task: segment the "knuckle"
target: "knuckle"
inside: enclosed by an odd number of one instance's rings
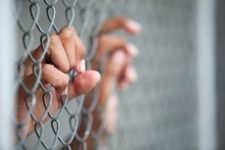
[[[71,58],[71,56],[68,60],[68,65],[69,71],[76,68],[76,60]]]
[[[76,32],[75,28],[71,26],[66,28],[71,32]]]
[[[75,69],[76,67],[76,62],[74,61],[70,61],[70,69]]]
[[[60,40],[59,36],[55,34],[53,34],[50,38],[51,45],[52,44],[57,44]]]
[[[63,67],[63,71],[64,73],[68,73],[70,69],[70,67],[68,63],[65,63]]]
[[[65,29],[64,28],[60,34],[61,37],[65,40],[67,40],[71,38],[73,33],[70,29],[66,28]]]
[[[126,18],[122,16],[119,16],[116,20],[122,24],[126,22]]]

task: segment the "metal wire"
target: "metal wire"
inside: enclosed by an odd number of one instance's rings
[[[104,128],[104,124],[100,125],[97,132],[92,131],[93,118],[92,113],[97,110],[100,116],[103,108],[97,108],[98,92],[99,87],[96,87],[92,92],[88,100],[92,102],[89,107],[84,107],[84,96],[77,98],[76,102],[77,106],[75,112],[69,109],[68,104],[68,95],[60,96],[61,106],[56,114],[50,114],[50,109],[53,101],[52,86],[45,87],[41,81],[42,69],[42,62],[44,59],[48,60],[46,53],[49,47],[50,41],[50,35],[53,33],[58,33],[61,28],[57,23],[57,13],[62,11],[57,10],[57,6],[59,3],[64,6],[65,10],[64,12],[66,21],[62,26],[74,26],[76,21],[80,24],[80,28],[76,28],[81,39],[87,48],[88,52],[86,60],[88,69],[92,67],[90,61],[95,54],[96,45],[96,41],[95,39],[99,31],[106,16],[106,8],[113,3],[112,1],[100,0],[64,0],[60,1],[56,0],[15,0],[15,5],[18,6],[16,11],[16,17],[19,29],[22,34],[20,37],[23,51],[17,65],[17,83],[16,87],[21,89],[25,92],[24,101],[26,105],[27,113],[22,119],[16,121],[16,131],[17,147],[24,149],[32,149],[26,145],[26,135],[27,131],[25,126],[30,119],[34,122],[33,126],[36,138],[34,150],[42,148],[47,149],[55,149],[58,142],[62,149],[71,149],[71,142],[75,139],[79,142],[81,149],[87,149],[86,141],[90,135],[95,139],[97,144]],[[25,60],[28,59],[32,62],[32,70],[35,82],[31,89],[27,87],[23,80],[25,69]],[[60,123],[60,118],[62,115],[64,111],[69,117],[70,134],[67,138],[63,138],[59,132],[63,130]],[[34,108],[37,103],[37,98],[35,94],[38,90],[42,90],[42,103],[45,110],[41,117],[34,116]],[[44,138],[46,123],[45,125],[46,118],[49,118],[51,129],[53,133],[52,142],[49,144]],[[35,58],[31,55],[36,43],[40,46],[42,51],[39,58]],[[85,122],[85,131],[83,136],[79,135],[78,131],[80,119]],[[23,10],[27,10],[30,22],[29,26],[23,20]],[[43,15],[43,12],[47,20],[47,26],[44,26],[40,19]],[[76,71],[71,71],[69,74],[70,80],[69,85],[76,74]],[[35,36],[36,32],[40,35],[38,44]],[[105,67],[100,64],[101,68],[100,71]]]

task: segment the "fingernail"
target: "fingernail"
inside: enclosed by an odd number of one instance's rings
[[[130,78],[132,82],[136,82],[138,80],[138,76],[136,70],[135,71],[134,67],[129,67],[129,70]]]
[[[83,58],[80,63],[80,72],[85,72],[86,70],[85,60]]]
[[[124,58],[124,56],[123,52],[122,52],[118,50],[118,52],[115,52],[112,57],[112,62],[116,65],[120,65],[122,62]]]
[[[129,20],[131,19],[127,20],[127,22],[126,22],[129,27],[135,32],[137,33],[141,31],[142,29],[141,24],[140,24],[137,22],[133,20]]]
[[[63,96],[68,94],[68,86],[62,93]]]
[[[128,47],[128,52],[129,50],[130,55],[135,56],[139,55],[139,51],[137,47],[132,43],[129,43],[127,47]]]

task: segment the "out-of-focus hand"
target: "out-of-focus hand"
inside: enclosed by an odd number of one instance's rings
[[[127,86],[137,80],[137,74],[135,69],[132,63],[133,58],[137,56],[139,52],[135,45],[126,41],[127,40],[119,36],[111,35],[107,34],[119,29],[122,29],[131,35],[136,35],[142,30],[139,24],[123,17],[116,17],[105,22],[101,31],[98,38],[98,45],[97,49],[96,54],[92,62],[94,70],[100,67],[97,62],[104,56],[107,56],[104,66],[105,66],[104,71],[102,74],[101,86],[100,95],[100,103],[104,104],[104,102],[108,96],[112,93],[114,88],[117,87],[121,91],[125,90]]]
[[[101,142],[114,130],[116,122],[117,114],[117,110],[118,98],[115,93],[114,88],[118,89],[122,91],[126,89],[129,85],[137,80],[137,74],[135,69],[132,63],[133,58],[137,56],[139,52],[137,48],[133,44],[128,42],[123,38],[119,36],[112,35],[108,34],[121,28],[122,29],[131,35],[137,35],[141,31],[141,27],[138,23],[123,17],[115,17],[117,18],[110,19],[105,22],[97,38],[98,45],[97,46],[96,53],[91,62],[93,70],[101,70],[100,67],[104,66],[100,83],[99,97],[97,107],[103,108],[103,114],[101,115],[98,112],[96,108],[92,114],[93,116],[93,122],[92,131],[97,132],[101,125],[102,121],[105,123],[105,129],[104,133],[101,137]],[[94,147],[95,143],[94,139],[89,136],[86,142],[88,150]],[[90,102],[91,103],[89,94],[85,98],[84,106],[90,106]],[[80,136],[84,134],[84,125],[81,123],[79,131]],[[72,148],[75,149],[78,147],[79,143],[75,140],[72,144]],[[105,56],[104,64],[100,63]],[[101,116],[104,118],[101,120]]]
[[[124,38],[118,36],[108,35],[107,33],[120,29],[124,30],[128,33],[132,35],[136,35],[140,32],[141,28],[139,24],[133,21],[127,19],[123,17],[118,17],[113,19],[106,21],[101,32],[99,36],[99,45],[95,59],[98,59],[94,61],[96,61],[100,58],[106,53],[109,53],[105,55],[108,56],[102,76],[100,91],[99,103],[104,109],[103,119],[106,129],[105,131],[107,135],[112,132],[115,128],[116,121],[117,115],[117,110],[118,98],[115,93],[114,89],[117,88],[122,91],[126,89],[129,85],[137,80],[137,74],[135,69],[132,63],[133,58],[137,56],[139,52],[135,45],[127,42]]]

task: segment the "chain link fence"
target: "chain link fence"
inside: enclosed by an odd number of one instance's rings
[[[92,130],[93,119],[92,112],[98,110],[100,118],[101,112],[103,108],[97,107],[98,95],[98,86],[94,89],[91,96],[86,100],[83,95],[68,103],[68,95],[61,95],[60,100],[61,106],[57,112],[58,113],[51,114],[51,107],[53,99],[52,88],[51,86],[47,87],[44,86],[41,80],[42,70],[42,62],[44,59],[48,60],[46,53],[49,49],[50,35],[55,33],[58,34],[60,30],[64,27],[76,26],[77,31],[80,38],[85,45],[88,51],[86,56],[87,68],[91,68],[90,62],[95,53],[96,44],[95,39],[101,28],[106,16],[113,16],[114,12],[119,10],[125,3],[125,1],[95,0],[64,0],[60,1],[56,0],[14,0],[15,10],[18,27],[19,51],[19,58],[17,69],[16,86],[20,93],[22,89],[25,92],[24,101],[26,105],[27,112],[21,119],[16,121],[16,139],[17,143],[15,149],[71,149],[71,143],[75,138],[79,145],[79,149],[87,149],[86,140],[90,136],[94,139],[96,144],[94,149],[98,148],[99,139],[104,129],[104,124],[100,125],[96,131]],[[27,58],[32,62],[32,70],[35,82],[31,89],[27,87],[23,80],[24,74],[25,62]],[[42,92],[42,104],[44,107],[44,111],[40,117],[35,116],[35,105],[37,105],[37,98],[35,94],[40,88]],[[34,133],[27,138],[25,138],[27,132],[25,127],[30,118],[33,122]],[[39,58],[34,58],[31,51],[40,45],[41,47],[41,53]],[[73,70],[69,74],[70,79],[69,83],[70,85],[77,73]],[[80,135],[78,131],[80,128],[84,128],[84,134]],[[90,101],[89,105],[85,106],[83,101]],[[80,126],[80,120],[84,120],[84,125]],[[49,121],[45,123],[47,117]]]
[[[213,129],[209,122],[201,122],[203,118],[210,116],[210,110],[214,111],[213,107],[206,104],[209,95],[199,97],[202,85],[199,85],[199,62],[203,58],[199,54],[198,39],[198,28],[205,25],[198,22],[199,1],[202,6],[211,0],[138,0],[14,0],[12,9],[17,25],[18,60],[15,65],[16,75],[12,91],[24,91],[25,95],[23,101],[26,105],[26,113],[18,120],[14,119],[16,143],[13,148],[18,150],[31,149],[41,150],[50,149],[72,149],[71,144],[74,139],[78,145],[77,149],[87,149],[90,136],[94,141],[93,149],[144,150],[210,150],[216,148],[211,145],[214,141]],[[98,34],[105,19],[122,14],[135,19],[143,25],[144,31],[139,38],[130,38],[119,31],[117,34],[124,36],[137,45],[141,50],[140,56],[135,61],[136,67],[139,74],[139,82],[124,94],[119,93],[120,98],[119,105],[119,114],[117,128],[103,146],[101,142],[101,137],[104,133],[105,125],[102,119],[104,111],[104,106],[98,106],[99,86],[95,87],[87,98],[83,95],[68,102],[68,95],[60,95],[60,109],[55,113],[50,113],[53,102],[52,86],[45,87],[41,81],[42,71],[42,60],[51,62],[46,54],[49,48],[51,34],[58,34],[63,27],[75,27],[81,40],[87,49],[86,68],[91,69],[91,61],[95,54],[96,46],[95,38]],[[217,132],[219,139],[218,144],[220,149],[224,148],[222,140],[224,135],[223,130],[223,97],[223,72],[217,70],[218,74],[217,80],[219,103],[218,127]],[[31,62],[34,83],[31,88],[24,83],[25,63],[27,57]],[[41,89],[41,104],[44,110],[41,116],[35,116],[35,107],[38,99],[34,93]],[[217,53],[219,68],[223,68],[222,61],[222,55],[223,42],[218,41],[219,49]],[[26,125],[31,119],[33,123],[34,132],[26,137],[27,131]],[[101,124],[95,130],[92,128],[94,121],[93,113],[97,114]],[[39,46],[41,47],[41,55],[37,58],[33,58],[32,51]],[[98,71],[103,73],[105,57],[98,62]],[[73,70],[68,73],[70,85],[77,72]],[[222,26],[222,22],[218,28],[218,38]],[[219,5],[219,10],[223,11],[223,6]],[[205,106],[206,113],[200,108]],[[82,129],[82,133],[78,132]]]

